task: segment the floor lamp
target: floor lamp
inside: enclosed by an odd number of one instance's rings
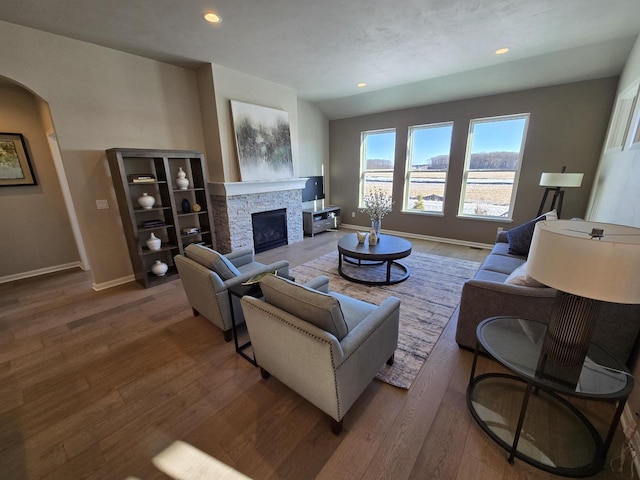
[[[549,193],[553,193],[552,203],[548,210],[552,210],[556,207],[558,219],[560,218],[564,193],[563,188],[571,188],[580,187],[584,174],[580,173],[565,173],[565,166],[560,173],[542,173],[540,180],[539,185],[546,188],[539,208],[537,216],[540,216],[545,210],[544,206],[547,200]]]
[[[536,225],[528,258],[528,274],[538,281],[558,290],[543,345],[536,375],[573,387],[577,385],[593,333],[601,302],[640,304],[640,228],[584,221],[556,220],[552,221],[540,221]]]

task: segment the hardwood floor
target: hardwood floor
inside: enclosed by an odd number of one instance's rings
[[[455,325],[450,323],[408,392],[374,380],[345,417],[343,434],[334,437],[327,417],[273,377],[263,381],[258,370],[236,354],[219,331],[201,316],[194,317],[179,280],[145,290],[133,283],[98,292],[91,291],[91,277],[87,272],[71,271],[0,285],[0,479],[123,479],[127,478],[152,479],[170,478],[155,467],[150,459],[179,439],[205,453],[203,470],[212,471],[207,459],[214,458],[253,479],[543,479],[556,478],[520,462],[508,465],[505,452],[494,444],[473,421],[465,404],[465,392],[473,354],[458,347],[454,340]],[[285,258],[295,266],[334,250],[341,232],[325,232],[303,242],[262,253],[257,258],[265,263]],[[424,241],[414,241],[414,250],[481,261],[487,251]],[[623,478],[608,467],[594,478],[605,479]],[[619,432],[609,457],[619,454],[623,439]],[[483,358],[479,361],[480,370],[495,369],[495,363]],[[609,406],[596,405],[592,411],[606,419]],[[197,471],[198,460],[191,456],[187,466]],[[213,475],[182,478],[219,478]]]

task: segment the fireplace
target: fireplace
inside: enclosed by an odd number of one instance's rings
[[[246,248],[255,248],[253,236],[252,214],[271,210],[284,209],[286,213],[286,232],[287,240],[285,244],[291,244],[303,241],[303,222],[301,192],[307,178],[297,178],[274,181],[248,182],[217,182],[209,183],[211,198],[211,203],[214,214],[215,233],[217,250],[221,252],[229,252]]]
[[[287,221],[286,209],[279,209],[263,212],[251,213],[254,248],[255,253],[259,253],[271,249],[288,244]]]

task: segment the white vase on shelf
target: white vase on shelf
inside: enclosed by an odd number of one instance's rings
[[[151,269],[152,273],[153,273],[157,276],[164,276],[168,270],[168,268],[167,264],[166,264],[160,260],[156,260],[152,266]]]
[[[146,244],[149,250],[159,250],[161,247],[161,239],[157,237],[152,232],[146,242]]]
[[[186,173],[183,171],[182,167],[179,167],[179,171],[177,173],[176,184],[180,190],[184,190],[188,189],[189,185],[189,181],[186,177]]]
[[[155,198],[153,196],[146,194],[148,193],[143,193],[137,200],[139,205],[144,209],[150,209],[154,206],[155,202]]]

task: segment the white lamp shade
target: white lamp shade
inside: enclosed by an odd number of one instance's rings
[[[564,187],[568,188],[575,187],[580,187],[583,179],[583,173],[542,173],[541,176],[539,185],[545,187]]]
[[[631,304],[640,304],[640,229],[626,226],[584,221],[558,220],[554,221],[541,221],[536,224],[528,259],[528,274],[539,282],[564,292],[587,298],[609,302]],[[605,230],[602,239],[591,238],[590,234],[593,228]]]

